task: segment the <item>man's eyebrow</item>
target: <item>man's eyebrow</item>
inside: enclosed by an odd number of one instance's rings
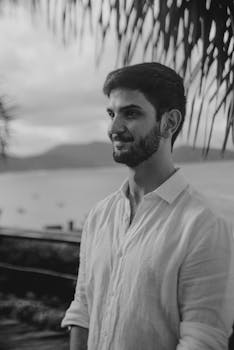
[[[106,109],[107,112],[113,112],[112,108],[108,107]]]
[[[138,105],[132,104],[128,105],[127,105],[119,108],[119,112],[120,110],[121,112],[132,108],[132,109],[136,109],[141,110],[143,109]],[[114,110],[110,107],[108,107],[107,110],[107,112],[111,112]]]

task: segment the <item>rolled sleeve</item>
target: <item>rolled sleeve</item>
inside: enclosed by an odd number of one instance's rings
[[[84,226],[81,240],[80,251],[80,258],[78,278],[76,286],[75,294],[74,299],[71,303],[70,306],[66,312],[61,324],[62,327],[65,327],[73,325],[89,328],[89,319],[88,308],[85,290],[85,283],[86,249],[86,230]]]
[[[180,327],[180,340],[176,350],[227,350],[228,339],[232,331],[232,326],[234,318],[234,244],[233,233],[231,229],[225,221],[221,219],[215,219],[202,233],[191,251],[186,258],[181,269],[179,281],[179,304],[181,320]]]

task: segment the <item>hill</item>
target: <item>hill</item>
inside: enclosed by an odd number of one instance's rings
[[[27,157],[16,157],[10,156],[4,161],[3,159],[0,163],[0,172],[13,171],[26,171],[48,169],[84,168],[90,167],[102,167],[115,166],[116,164],[112,158],[112,150],[109,143],[95,142],[88,144],[71,144],[58,146],[40,155]],[[201,148],[194,149],[189,146],[182,146],[174,149],[173,158],[176,163],[197,162],[203,162],[202,152]],[[230,151],[226,151],[223,158],[222,158],[219,150],[211,149],[208,156],[207,161],[234,160],[234,152]]]
[[[207,157],[205,160],[202,154],[202,148],[198,148],[194,149],[193,147],[189,146],[181,146],[179,147],[174,149],[173,154],[173,158],[176,163],[198,162],[211,161],[233,160],[234,160],[234,152],[227,149],[222,157],[221,150],[217,149],[210,149]]]
[[[111,146],[106,143],[95,142],[88,144],[70,144],[57,146],[46,152],[36,156],[18,157],[14,157],[10,156],[4,161],[0,161],[0,172],[9,171],[25,171],[29,170],[52,169],[75,168],[97,167],[108,166],[114,166],[115,164],[112,158]]]

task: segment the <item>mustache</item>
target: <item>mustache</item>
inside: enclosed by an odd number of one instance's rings
[[[126,142],[133,141],[134,139],[131,135],[117,134],[110,134],[109,136],[111,140],[111,141],[115,141]]]

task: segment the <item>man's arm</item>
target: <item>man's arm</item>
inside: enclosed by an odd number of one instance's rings
[[[72,326],[70,334],[70,350],[87,350],[88,333],[89,331],[88,329],[83,327],[77,326]]]
[[[180,340],[176,350],[227,350],[227,345],[231,330],[234,317],[234,242],[232,234],[223,220],[216,219],[211,221],[197,233],[198,238],[184,261],[179,278],[179,305],[181,318],[180,331]]]
[[[85,224],[83,231],[81,240],[80,251],[80,260],[78,277],[74,299],[71,303],[70,306],[66,312],[65,317],[63,318],[61,326],[64,327],[74,326],[81,327],[88,329],[89,327],[89,320],[88,303],[86,295],[86,279],[85,275],[86,267],[86,233]]]

